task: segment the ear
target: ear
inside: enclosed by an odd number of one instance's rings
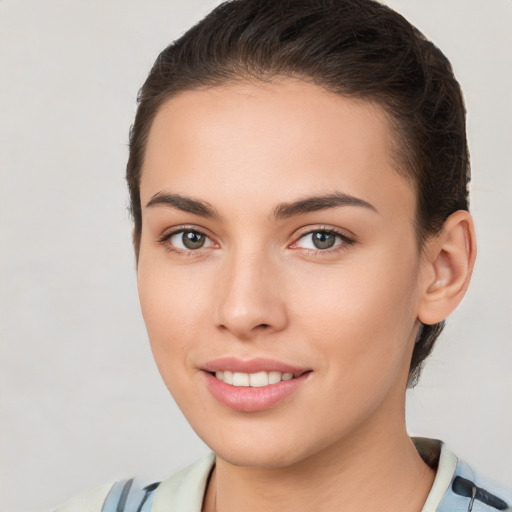
[[[445,319],[458,305],[464,296],[470,281],[476,256],[476,243],[473,219],[468,211],[456,211],[445,222],[442,232],[428,241],[424,249],[421,278],[422,294],[417,318],[424,324],[435,324]]]

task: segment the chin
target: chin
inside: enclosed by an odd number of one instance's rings
[[[274,449],[268,447],[254,446],[237,449],[236,445],[228,448],[221,448],[215,451],[217,457],[234,466],[249,468],[272,469],[278,469],[293,466],[308,457],[297,450],[283,450],[281,446]]]
[[[261,424],[259,429],[246,428],[244,432],[232,432],[226,436],[225,432],[219,436],[213,436],[211,432],[196,432],[216,455],[220,459],[234,466],[250,468],[273,469],[287,468],[302,463],[333,444],[332,436],[324,436],[319,439],[313,437],[308,428],[303,432],[288,429],[282,425],[275,425],[270,429],[266,429]]]

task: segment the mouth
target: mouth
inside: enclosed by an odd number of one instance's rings
[[[299,391],[308,382],[313,371],[309,369],[301,369],[276,361],[264,359],[255,359],[248,361],[244,361],[233,358],[222,358],[207,364],[202,369],[207,388],[213,397],[224,406],[232,410],[243,412],[253,412],[262,411],[273,408]]]
[[[288,381],[299,377],[305,373],[310,371],[299,372],[295,375],[291,372],[267,371],[260,371],[255,373],[235,372],[227,370],[220,370],[215,372],[209,372],[213,376],[226,384],[238,387],[263,387],[277,384],[283,381]]]

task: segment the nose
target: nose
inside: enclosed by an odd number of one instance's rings
[[[239,340],[249,340],[264,333],[268,334],[282,331],[288,325],[288,319],[284,293],[278,282],[279,271],[273,263],[259,250],[250,254],[242,254],[234,255],[225,262],[221,283],[218,288],[217,323],[219,329],[229,332]]]

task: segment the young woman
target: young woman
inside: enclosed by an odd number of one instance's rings
[[[107,486],[72,502],[61,511],[177,511],[184,512],[373,510],[411,512],[509,509],[512,491],[478,476],[439,441],[409,438],[405,426],[405,390],[415,383],[447,316],[459,305],[469,283],[476,252],[473,222],[468,210],[469,169],[462,95],[446,58],[400,15],[371,0],[238,0],[223,4],[161,53],[141,90],[136,118],[131,133],[127,177],[131,198],[140,301],[155,359],[166,385],[195,431],[213,451],[211,455],[161,483],[141,488],[130,481]]]

